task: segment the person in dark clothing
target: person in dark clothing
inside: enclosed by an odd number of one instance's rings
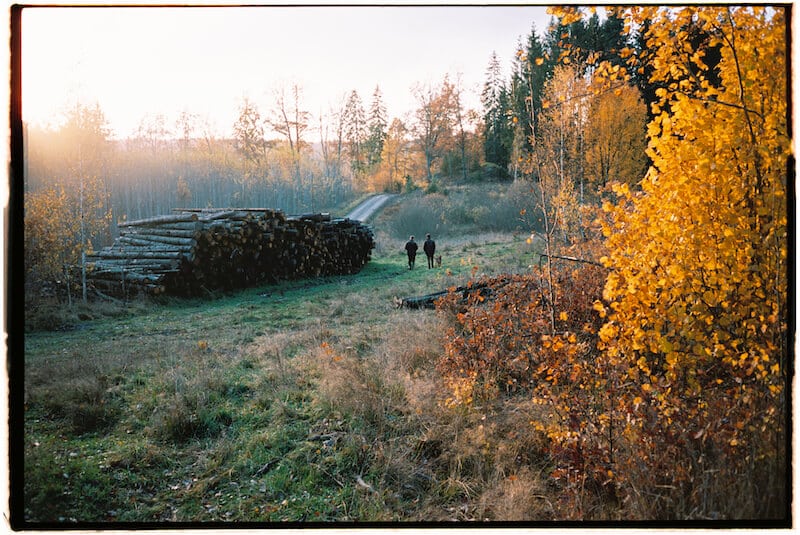
[[[430,234],[426,234],[426,241],[424,242],[423,249],[427,257],[428,267],[429,269],[434,267],[434,259],[435,249],[436,245],[434,240],[432,240]]]
[[[418,249],[418,244],[414,240],[414,236],[412,235],[409,240],[405,245],[405,249],[408,255],[408,259],[409,269],[413,269],[415,261],[416,253]]]

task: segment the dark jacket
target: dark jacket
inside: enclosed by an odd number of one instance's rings
[[[435,246],[436,248],[435,242],[431,239],[429,239],[424,242],[423,249],[427,256],[433,256],[435,252]]]
[[[418,249],[418,244],[414,241],[408,241],[405,246],[405,249],[409,255],[416,255],[416,253]]]

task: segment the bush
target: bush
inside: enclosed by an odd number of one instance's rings
[[[481,167],[481,172],[484,179],[491,180],[507,180],[509,177],[508,172],[502,167],[496,164],[489,162],[485,162]]]
[[[701,399],[689,399],[684,388],[659,382],[639,391],[629,386],[647,372],[612,360],[599,349],[599,332],[604,322],[597,310],[607,271],[595,265],[555,264],[552,275],[556,305],[551,316],[546,276],[529,275],[481,280],[492,289],[491,296],[473,294],[465,305],[460,295],[451,294],[439,306],[452,322],[445,353],[437,365],[451,393],[449,404],[455,407],[490,403],[498,399],[517,399],[520,392],[541,412],[530,422],[548,440],[549,476],[558,486],[560,499],[556,515],[567,520],[614,517],[660,519],[712,518],[716,519],[781,518],[786,495],[781,473],[786,464],[780,445],[780,430],[765,426],[769,403],[738,399],[723,385],[705,390]],[[691,412],[663,411],[673,399],[702,405],[711,417],[699,423]],[[738,429],[749,436],[748,455],[742,455],[730,428]],[[757,405],[761,412],[747,412]],[[655,392],[650,399],[643,392]]]
[[[591,304],[600,297],[605,273],[602,268],[593,266],[574,269],[562,269],[556,275],[558,311],[553,331],[548,303],[547,281],[538,274],[506,276],[478,280],[472,283],[486,285],[490,292],[472,292],[466,304],[462,304],[462,295],[454,293],[447,296],[440,305],[439,309],[450,311],[453,324],[449,333],[445,354],[439,361],[439,369],[457,388],[452,399],[453,404],[493,399],[504,392],[529,391],[554,374],[553,361],[561,358],[559,351],[566,343],[585,351],[593,349],[600,319]],[[540,373],[543,363],[547,363],[544,378]],[[581,298],[571,299],[572,291]]]
[[[407,239],[411,234],[418,238],[429,232],[441,235],[445,230],[446,226],[443,215],[443,207],[445,203],[445,197],[439,194],[432,194],[420,197],[412,197],[402,204],[395,213],[388,225],[391,229],[392,236],[399,239]]]

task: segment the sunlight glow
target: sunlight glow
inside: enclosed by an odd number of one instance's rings
[[[266,113],[272,106],[273,89],[296,82],[302,86],[304,106],[316,116],[336,105],[354,88],[368,105],[376,85],[380,86],[390,116],[399,117],[413,109],[412,84],[439,81],[448,73],[452,78],[461,73],[468,105],[477,109],[486,67],[493,50],[508,67],[518,42],[529,34],[533,23],[541,34],[549,20],[544,7],[305,7],[171,8],[26,8],[22,14],[23,118],[26,122],[57,126],[65,109],[77,103],[100,104],[117,138],[131,135],[145,116],[165,115],[171,125],[181,110],[196,114],[210,122],[220,135],[229,135],[241,99],[248,96]]]

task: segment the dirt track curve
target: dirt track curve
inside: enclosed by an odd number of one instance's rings
[[[349,219],[365,222],[371,217],[390,199],[395,196],[390,194],[380,194],[371,197],[365,200],[346,216]]]

